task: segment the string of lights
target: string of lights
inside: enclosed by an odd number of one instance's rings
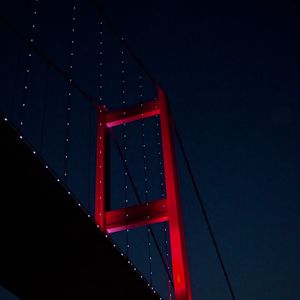
[[[49,82],[49,66],[47,65],[46,64],[45,79],[44,94],[42,100],[43,101],[42,106],[41,126],[40,139],[40,155],[44,154],[43,153],[44,142],[45,132],[46,110],[47,112],[47,101]]]
[[[117,39],[120,40],[123,47],[127,52],[130,57],[134,60],[136,64],[150,80],[153,86],[153,87],[158,88],[160,85],[155,77],[148,69],[142,61],[136,54],[130,46],[126,39],[125,40],[123,36],[119,31],[108,15],[106,13],[100,2],[101,1],[93,0],[89,0],[89,1],[95,8],[99,16],[101,16],[108,26],[108,27]]]
[[[77,11],[76,0],[73,0],[72,10],[71,31],[70,33],[71,39],[69,51],[69,80],[67,88],[67,97],[66,108],[65,139],[64,159],[63,174],[64,182],[68,182],[69,166],[70,144],[70,137],[71,115],[72,103],[73,89],[71,84],[70,84],[73,80],[73,63],[74,59],[75,37],[75,30]]]
[[[166,194],[165,189],[164,177],[163,168],[163,161],[161,151],[161,141],[160,126],[160,122],[159,115],[155,115],[156,123],[155,129],[156,128],[155,132],[157,147],[157,156],[159,164],[159,169],[160,187],[161,197],[164,198]],[[165,248],[166,264],[169,272],[172,273],[171,270],[171,259],[169,253],[169,243],[168,230],[168,226],[167,222],[163,222],[163,228],[164,238]],[[173,299],[172,298],[172,286],[170,278],[168,276],[168,284],[167,282],[169,300]]]
[[[126,67],[125,62],[126,56],[125,58],[125,53],[123,48],[121,48],[121,94],[122,108],[125,108],[126,104],[126,78],[125,69]],[[122,132],[123,150],[123,154],[126,164],[127,162],[127,133],[126,124],[125,122],[122,126]],[[128,206],[129,201],[128,198],[128,174],[125,168],[124,167],[123,173],[124,171],[124,199],[125,211]],[[129,229],[126,229],[125,233],[126,253],[128,257],[129,255],[130,244],[129,239]],[[125,109],[122,114],[126,114]],[[126,213],[126,217],[128,217],[127,211]]]
[[[17,84],[20,71],[21,60],[21,56],[23,48],[21,44],[20,46],[18,42],[18,49],[16,57],[15,66],[15,73],[12,86],[11,89],[10,95],[10,99],[9,103],[10,103],[9,111],[9,115],[11,119],[13,119],[15,107],[15,103],[17,91]]]
[[[149,191],[148,182],[147,161],[146,150],[145,133],[145,129],[144,131],[145,123],[143,118],[140,123],[141,127],[141,131],[142,139],[141,138],[142,146],[143,163],[144,183],[144,199],[147,206],[149,206],[149,202],[148,189]],[[152,286],[153,282],[153,277],[152,262],[151,235],[150,230],[151,229],[147,228],[147,239],[148,249],[149,269],[149,273],[150,283]],[[143,98],[143,91],[142,76],[140,71],[138,77],[139,99],[142,104]]]
[[[99,105],[103,105],[103,67],[104,61],[103,57],[104,53],[104,31],[103,20],[100,18],[98,25],[99,25],[99,33],[98,56],[99,60],[98,67],[99,76],[98,81],[98,93],[97,102]],[[91,156],[92,148],[91,149],[92,143],[92,115],[93,107],[91,103],[89,103],[89,130],[88,153],[88,196],[87,194],[88,200],[88,210],[91,211],[91,208],[93,204],[93,200],[91,197],[91,172],[92,160]]]
[[[100,24],[100,29],[99,36],[100,34],[99,47],[99,90],[98,88],[99,94],[99,99],[98,99],[100,104],[103,104],[103,67],[104,59],[103,61],[104,49],[104,43],[103,32],[104,28],[102,19],[100,19],[99,26]]]
[[[29,91],[30,86],[30,82],[32,70],[32,52],[29,48],[27,54],[26,52],[25,72],[24,85],[21,97],[21,105],[20,109],[19,122],[20,128],[22,128],[24,124],[24,118],[25,108],[27,104],[28,91]],[[32,23],[30,29],[29,38],[28,42],[32,45],[35,43],[35,39],[37,27],[37,26],[38,4],[39,0],[34,0],[33,3]]]

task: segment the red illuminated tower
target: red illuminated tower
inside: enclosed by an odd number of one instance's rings
[[[172,265],[174,285],[174,291],[176,300],[192,300],[185,240],[183,220],[175,158],[173,136],[169,109],[165,93],[160,89],[158,89],[157,100],[151,101],[128,108],[110,112],[103,107],[99,109],[97,123],[96,183],[95,218],[98,225],[105,231],[110,233],[155,223],[160,222],[169,221],[169,226],[170,242],[172,258]],[[150,117],[156,115],[160,115],[160,120],[162,140],[162,148],[164,164],[164,169],[166,189],[166,198],[153,201],[148,203],[115,210],[107,210],[106,208],[109,201],[108,178],[109,174],[109,128],[123,124]]]

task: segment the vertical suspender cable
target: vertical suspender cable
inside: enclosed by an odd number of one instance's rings
[[[19,124],[21,128],[23,127],[24,123],[24,117],[25,109],[27,102],[27,97],[29,89],[30,79],[32,71],[31,67],[32,53],[31,49],[29,49],[27,55],[26,59],[25,74],[25,83],[23,89],[21,100],[21,104],[19,120]],[[35,32],[37,28],[36,20],[37,14],[37,12],[38,0],[34,0],[33,3],[33,15],[32,22],[30,30],[30,35],[28,43],[32,45],[34,44],[35,40]]]
[[[98,99],[100,104],[103,104],[103,64],[104,60],[103,59],[104,51],[104,47],[103,28],[103,22],[101,18],[100,23],[100,29],[99,36],[100,34],[99,47],[99,59],[100,57],[99,64],[99,97]]]
[[[142,145],[143,164],[144,182],[144,199],[146,203],[147,207],[149,205],[148,188],[149,190],[148,183],[148,173],[146,164],[147,164],[146,148],[145,137],[145,129],[144,131],[145,123],[143,118],[140,123],[141,123],[141,129],[142,141],[141,139]],[[151,235],[150,230],[151,229],[147,228],[147,235],[148,251],[149,267],[149,271],[150,283],[152,286],[153,282],[152,259],[151,248]],[[143,97],[143,92],[142,77],[141,73],[139,73],[138,78],[139,98],[142,103]]]
[[[71,84],[73,80],[73,65],[75,37],[74,38],[75,33],[75,29],[76,13],[77,9],[76,4],[76,0],[73,0],[72,10],[71,33],[71,41],[68,55],[69,57],[69,77],[67,91],[66,115],[65,132],[64,155],[63,176],[65,183],[69,182],[68,181],[69,169],[69,163],[70,143],[70,133],[71,119],[72,99],[72,95],[73,89]]]
[[[45,83],[44,92],[42,100],[43,100],[42,107],[41,126],[40,146],[40,154],[42,157],[43,153],[44,144],[45,132],[45,123],[46,119],[47,103],[48,92],[49,80],[49,65],[46,65],[45,78]]]
[[[20,44],[17,53],[16,61],[15,65],[16,67],[15,74],[12,86],[10,97],[10,102],[9,115],[12,121],[14,116],[15,104],[16,96],[17,84],[20,71],[21,57],[22,49],[24,48]]]
[[[160,129],[160,125],[159,116],[157,115],[155,116],[156,120],[156,128],[155,133],[157,144],[157,153],[159,165],[160,190],[162,199],[163,197],[164,199],[166,194],[165,189],[164,179],[163,168],[163,162],[161,152],[161,144]],[[167,266],[169,272],[171,272],[171,262],[169,252],[169,243],[167,227],[167,222],[163,222],[164,237],[165,247],[166,262]],[[169,277],[168,280],[168,284],[167,282],[169,300],[173,299],[172,298],[172,287],[171,282]]]
[[[92,107],[90,103],[88,103],[88,157],[87,184],[87,208],[90,215],[92,213],[91,208],[91,162],[91,152],[92,146],[91,148],[92,138]]]
[[[99,79],[98,80],[98,92],[97,103],[99,103],[99,105],[103,105],[103,61],[104,63],[103,56],[104,52],[103,47],[103,23],[102,19],[100,19],[99,24],[99,38],[98,53],[99,57],[98,72]],[[89,140],[88,145],[89,143],[88,154],[89,152],[88,159],[88,209],[91,214],[92,201],[94,200],[91,197],[91,168],[92,164],[91,157],[92,135],[92,110],[93,108],[92,103],[89,103]]]
[[[121,48],[121,95],[122,107],[123,109],[126,105],[126,79],[125,70],[125,53],[123,48]],[[126,124],[125,122],[122,126],[122,130],[123,152],[123,156],[125,160],[126,164],[127,162],[127,135]],[[128,206],[128,174],[125,168],[124,168],[123,172],[124,176],[124,198],[125,212]],[[126,229],[125,234],[126,254],[129,258],[129,250],[130,246],[129,241],[129,229]],[[126,217],[128,217],[127,213],[126,212]],[[124,113],[125,115],[125,110]]]

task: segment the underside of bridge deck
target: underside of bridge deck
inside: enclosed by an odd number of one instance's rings
[[[20,137],[17,132],[1,117],[0,126],[0,170],[1,174],[0,219],[0,283],[21,299],[147,299],[159,299],[159,296],[150,289],[147,284],[113,245],[97,227],[65,189]]]

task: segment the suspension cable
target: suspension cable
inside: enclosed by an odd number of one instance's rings
[[[100,17],[104,19],[106,23],[110,28],[113,33],[120,41],[123,45],[126,50],[130,55],[143,72],[145,73],[152,83],[156,88],[160,86],[155,78],[142,61],[135,53],[123,36],[119,31],[105,11],[101,5],[98,0],[89,0],[89,1],[96,9]]]
[[[121,105],[122,109],[125,109],[126,103],[126,89],[125,76],[126,78],[125,71],[126,66],[125,57],[126,59],[125,53],[123,48],[121,48],[120,56],[121,70],[121,77],[120,75],[121,83],[121,99],[122,103]],[[128,204],[128,174],[126,170],[126,168],[125,167],[123,171],[124,179],[124,198],[125,214],[127,218],[128,216],[127,212]],[[127,136],[126,123],[125,123],[123,124],[122,125],[122,130],[123,152],[123,156],[126,163],[127,161]],[[125,235],[126,253],[128,257],[129,255],[129,250],[130,246],[129,241],[129,229],[125,229]]]
[[[9,112],[11,119],[14,119],[14,113],[16,96],[17,92],[16,93],[17,88],[17,84],[20,71],[21,59],[22,50],[23,48],[21,44],[20,44],[17,51],[15,66],[16,66],[16,70],[14,78],[10,95],[10,105]]]
[[[29,50],[27,54],[27,60],[25,63],[25,80],[24,78],[25,83],[23,88],[23,92],[21,98],[20,116],[18,117],[20,118],[19,123],[20,127],[22,128],[24,124],[24,120],[25,108],[27,104],[27,100],[29,88],[30,80],[32,76],[31,74],[32,72],[32,66],[31,68],[32,60],[32,54],[30,50]],[[38,0],[34,0],[33,7],[33,13],[32,22],[30,30],[30,38],[26,41],[32,45],[35,41],[35,38],[37,26],[36,21],[37,14]]]
[[[187,169],[193,185],[197,198],[209,232],[214,247],[220,264],[231,296],[233,300],[237,300],[236,299],[228,274],[226,270],[224,262],[222,257],[211,225],[205,208],[204,203],[200,195],[200,194],[190,163],[186,152],[181,138],[174,121],[173,117],[171,115],[171,123],[180,147],[181,152],[182,152]]]
[[[98,44],[99,53],[98,51],[99,56],[99,60],[98,69],[99,73],[98,86],[98,91],[97,102],[98,104],[103,106],[103,65],[104,45],[103,22],[101,19],[99,22],[99,42],[98,40],[99,46]],[[89,104],[89,132],[88,136],[89,140],[88,144],[88,192],[87,196],[88,206],[88,211],[91,212],[92,203],[91,192],[91,170],[92,160],[91,156],[92,146],[92,106],[90,102]]]
[[[0,13],[0,21],[3,25],[7,27],[7,29],[16,35],[16,36],[26,47],[34,52],[43,60],[56,72],[63,78],[67,81],[69,82],[69,86],[78,91],[78,93],[82,95],[84,99],[88,101],[97,109],[101,108],[100,107],[96,100],[91,96],[74,80],[70,81],[70,74],[56,64],[55,64],[53,60],[48,56],[38,47],[34,45],[29,41],[27,39],[24,34],[20,32],[17,28],[2,15]]]
[[[88,154],[88,161],[87,180],[87,204],[88,212],[91,213],[91,165],[92,157],[91,153],[92,147],[91,148],[92,140],[92,108],[89,102],[88,104],[88,150],[87,148]]]
[[[143,163],[144,185],[144,200],[147,206],[149,206],[148,188],[148,181],[147,160],[146,150],[145,131],[145,124],[144,119],[141,119],[140,124],[141,128],[141,132],[142,140],[141,138],[142,147]],[[149,271],[150,283],[152,286],[153,282],[152,257],[151,240],[151,236],[149,228],[147,230],[148,256],[149,262]],[[139,68],[138,81],[138,98],[140,99],[140,103],[142,103],[143,97],[143,91],[142,76]]]
[[[156,123],[156,128],[155,133],[157,144],[157,153],[159,165],[160,190],[162,199],[163,198],[165,198],[166,193],[165,189],[164,178],[164,174],[163,161],[161,151],[161,140],[159,115],[155,115]],[[167,266],[168,270],[171,271],[171,262],[169,252],[169,244],[168,233],[167,229],[168,225],[167,222],[163,222],[164,239],[165,245],[165,251]],[[168,280],[168,284],[167,282],[169,300],[173,299],[172,298],[172,288],[171,283],[169,277]]]
[[[49,85],[49,65],[46,65],[45,78],[45,82],[43,98],[42,108],[41,127],[40,134],[41,132],[40,141],[40,155],[44,154],[43,153],[44,147],[44,141],[45,125],[46,117],[47,105],[47,101]]]
[[[65,135],[65,142],[64,157],[63,176],[66,183],[67,183],[69,172],[69,165],[70,145],[71,116],[73,92],[72,86],[69,85],[69,82],[73,81],[73,71],[74,51],[75,38],[74,37],[75,33],[75,29],[76,17],[77,13],[76,0],[73,0],[72,9],[71,33],[70,35],[71,39],[69,51],[69,76],[70,74],[67,90],[66,114]]]

